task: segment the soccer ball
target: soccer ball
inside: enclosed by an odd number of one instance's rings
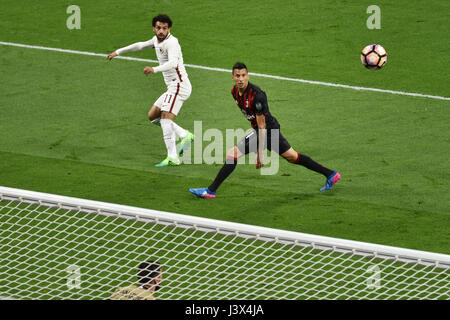
[[[367,46],[362,50],[361,55],[361,61],[364,66],[369,69],[373,69],[376,70],[380,69],[386,64],[387,60],[387,53],[385,49],[380,45],[374,44],[372,44]]]

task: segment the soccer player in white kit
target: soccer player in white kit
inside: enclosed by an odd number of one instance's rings
[[[195,136],[190,132],[177,125],[174,121],[183,104],[189,97],[192,91],[192,87],[185,69],[183,59],[181,48],[179,44],[178,39],[171,34],[172,20],[166,15],[161,14],[154,17],[152,23],[155,36],[150,40],[143,42],[138,42],[119,49],[107,56],[109,60],[124,53],[133,52],[148,48],[154,48],[160,65],[156,67],[145,67],[143,72],[147,75],[162,72],[167,89],[156,101],[148,113],[148,117],[151,122],[161,126],[167,150],[167,158],[157,165],[157,167],[178,165],[181,163],[176,150],[176,136],[181,138],[181,147],[179,152],[180,156],[193,140]]]

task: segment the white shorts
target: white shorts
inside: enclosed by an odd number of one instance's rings
[[[191,83],[187,78],[182,81],[173,81],[169,84],[168,89],[165,93],[160,96],[154,104],[156,106],[162,111],[170,112],[177,116],[183,104],[190,96],[192,89]]]

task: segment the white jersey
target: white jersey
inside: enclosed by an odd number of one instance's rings
[[[153,68],[155,72],[163,72],[164,80],[167,86],[174,80],[181,82],[185,80],[189,82],[188,77],[184,64],[181,48],[179,44],[178,39],[169,33],[165,40],[159,43],[156,36],[149,40],[144,42],[138,42],[123,48],[116,50],[116,54],[120,55],[124,53],[138,51],[147,48],[155,48],[157,58],[160,65]]]

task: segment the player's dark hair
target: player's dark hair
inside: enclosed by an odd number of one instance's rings
[[[152,23],[153,27],[155,27],[156,23],[158,21],[162,23],[168,23],[168,27],[171,28],[172,26],[172,21],[168,15],[163,14],[159,14],[153,18]]]
[[[246,69],[248,70],[247,66],[244,63],[240,62],[236,62],[233,67],[232,69],[232,73],[234,74],[234,70],[236,69],[240,70],[242,69]]]
[[[150,283],[160,274],[161,270],[161,266],[159,262],[151,261],[145,261],[147,262],[142,262],[138,267],[139,271],[137,275],[138,277],[139,283],[144,284],[148,284]]]

